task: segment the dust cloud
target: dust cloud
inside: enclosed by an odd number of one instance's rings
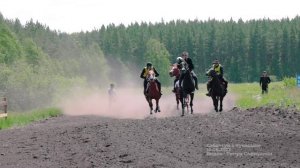
[[[148,103],[145,98],[143,94],[142,87],[126,87],[122,88],[115,88],[116,95],[113,97],[109,97],[107,90],[91,89],[89,91],[77,90],[71,95],[67,96],[61,101],[60,106],[63,111],[65,115],[71,115],[75,116],[80,115],[94,115],[113,118],[124,119],[142,119],[150,117],[150,111]],[[179,110],[177,110],[176,105],[175,95],[171,93],[162,95],[159,104],[161,109],[161,113],[153,113],[152,117],[161,118],[181,115],[181,108],[179,104]],[[194,113],[204,114],[208,113],[213,112],[213,107],[211,98],[198,95],[204,93],[197,93],[196,91],[194,102]],[[227,95],[224,100],[224,110],[231,110],[234,106],[234,96],[230,95]],[[155,104],[155,99],[151,101]]]

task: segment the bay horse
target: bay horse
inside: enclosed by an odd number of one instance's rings
[[[207,77],[208,75],[211,79],[209,83],[211,90],[211,96],[212,98],[215,111],[218,112],[219,110],[219,112],[223,111],[223,100],[226,94],[225,87],[225,86],[220,80],[217,74],[214,69],[210,69],[207,73]],[[218,108],[219,104],[221,106]]]
[[[145,96],[150,108],[150,114],[152,114],[153,109],[153,105],[152,100],[153,98],[156,102],[156,107],[154,111],[156,114],[156,112],[160,112],[159,100],[161,97],[161,93],[159,91],[155,76],[155,74],[153,70],[150,70],[146,78],[148,82],[147,85]]]
[[[179,110],[180,96],[180,90],[179,81],[180,73],[180,69],[179,69],[177,64],[171,64],[171,70],[169,72],[170,77],[175,77],[174,84],[173,83],[174,87],[175,98],[177,105],[177,110]]]
[[[182,106],[182,115],[180,116],[184,116],[185,110],[186,107],[188,112],[188,107],[190,107],[191,111],[191,114],[193,114],[193,101],[194,97],[195,85],[191,72],[188,70],[182,70],[181,73],[179,81],[179,86],[181,86],[180,93],[180,99]]]

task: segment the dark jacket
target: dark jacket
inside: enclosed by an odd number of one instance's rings
[[[264,86],[269,84],[271,81],[269,77],[270,76],[261,76],[260,79],[260,85],[264,85]]]
[[[192,60],[189,58],[185,59],[185,60],[188,66],[187,68],[191,71],[195,68],[194,67]]]
[[[145,72],[146,74],[147,67],[144,67],[140,75],[140,78],[146,79]],[[155,75],[156,78],[157,76],[158,78],[159,74],[153,66],[152,69],[154,71]]]

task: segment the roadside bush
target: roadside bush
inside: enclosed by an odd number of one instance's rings
[[[287,87],[292,88],[290,87],[295,87],[296,85],[296,78],[294,77],[284,77],[283,82],[284,86]]]

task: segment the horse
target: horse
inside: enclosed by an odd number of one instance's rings
[[[150,109],[150,115],[151,115],[153,110],[153,106],[152,99],[155,99],[156,103],[155,113],[158,112],[160,112],[159,100],[161,97],[161,93],[159,91],[158,86],[155,80],[155,74],[153,70],[150,70],[148,74],[146,80],[147,78],[148,84],[147,82],[147,87],[145,95],[145,97],[149,105]]]
[[[194,97],[195,85],[191,72],[188,70],[182,70],[181,73],[179,83],[180,86],[181,84],[180,95],[180,101],[182,105],[182,115],[180,116],[184,116],[185,110],[186,107],[188,113],[188,108],[189,106],[191,110],[191,114],[193,114],[193,101]]]
[[[225,87],[225,86],[220,80],[215,70],[211,69],[207,72],[207,77],[208,75],[211,79],[211,80],[209,84],[211,89],[211,95],[213,102],[214,108],[216,112],[222,112],[223,110],[223,100],[226,94]],[[218,106],[218,105],[220,105],[219,109]]]
[[[175,77],[174,85],[175,91],[174,89],[176,104],[177,102],[177,110],[179,110],[180,96],[180,88],[179,83],[180,71],[177,65],[178,64],[172,64],[171,66],[171,70],[169,72],[170,77]]]

